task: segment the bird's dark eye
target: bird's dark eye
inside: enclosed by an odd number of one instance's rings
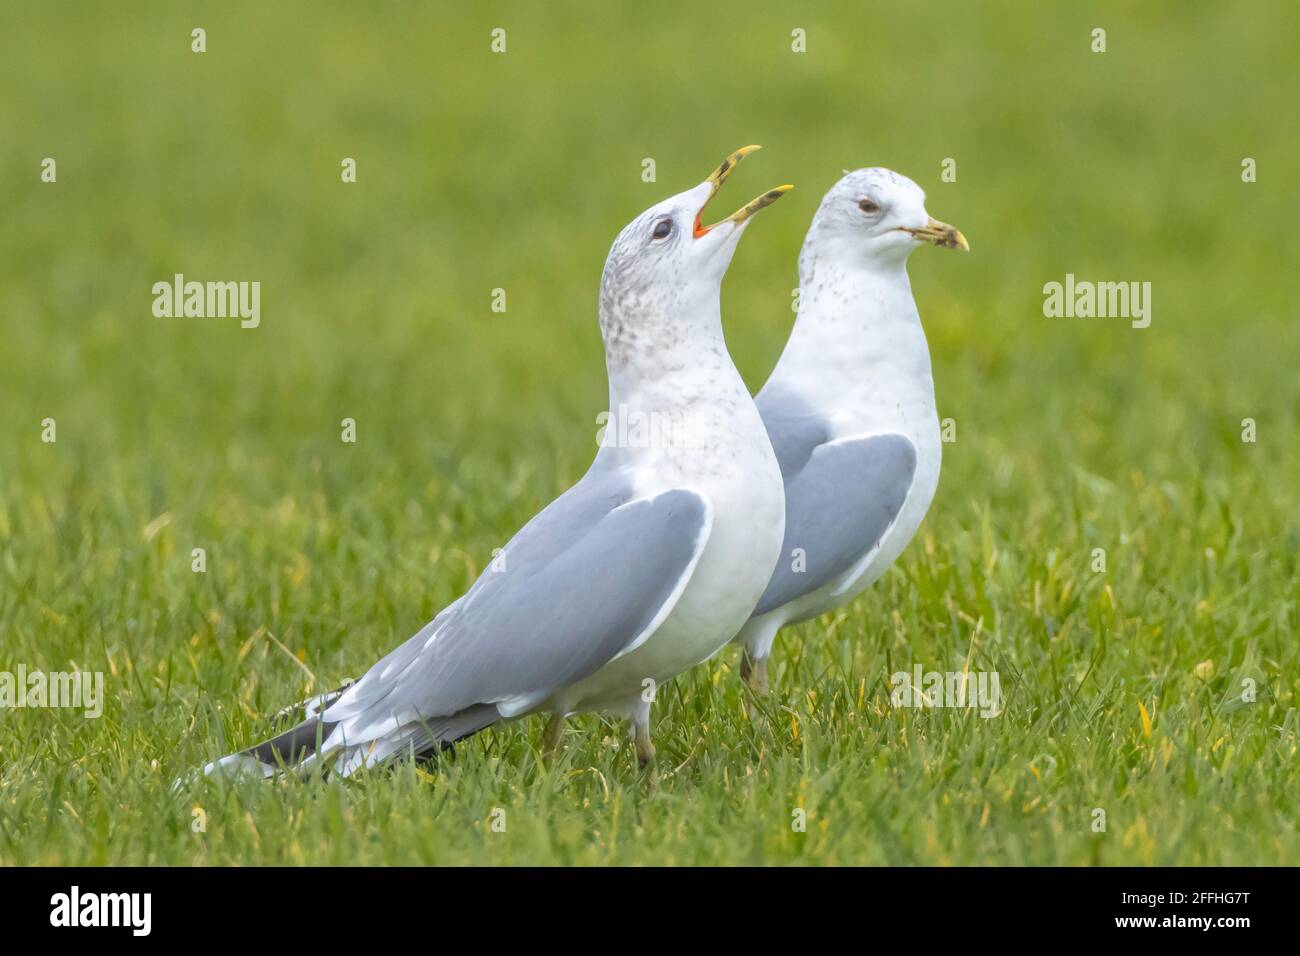
[[[653,239],[660,240],[667,238],[671,234],[673,227],[672,219],[665,218],[656,223],[652,231]]]
[[[858,204],[860,209],[865,213],[870,214],[874,214],[880,212],[880,206],[873,200],[869,198],[864,198]]]

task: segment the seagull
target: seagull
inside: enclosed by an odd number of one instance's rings
[[[786,491],[786,522],[781,558],[753,614],[735,639],[743,646],[741,676],[759,696],[768,694],[767,663],[777,631],[844,605],[880,577],[913,537],[936,491],[940,471],[941,445],[929,351],[906,271],[907,257],[923,243],[970,251],[962,232],[927,215],[924,192],[910,179],[884,168],[849,171],[828,191],[814,217],[799,256],[799,306],[795,326],[775,369],[755,399],[780,463]]]
[[[649,711],[658,685],[722,650],[749,615],[771,576],[781,545],[785,511],[781,473],[761,418],[726,349],[720,317],[720,284],[750,217],[792,188],[772,188],[713,226],[701,225],[703,210],[738,163],[758,147],[750,146],[731,154],[705,181],[644,211],[617,235],[605,264],[598,297],[609,383],[610,410],[599,452],[584,477],[525,525],[468,591],[356,681],[310,706],[305,720],[275,738],[205,765],[205,774],[270,777],[289,767],[301,772],[313,767],[345,776],[402,756],[435,753],[496,722],[538,712],[552,714],[542,738],[548,755],[557,747],[566,715],[595,710],[630,719],[638,762],[644,768],[654,763]]]

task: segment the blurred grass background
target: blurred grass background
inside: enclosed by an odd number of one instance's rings
[[[108,712],[96,722],[63,712],[0,711],[0,863],[1285,863],[1297,858],[1297,347],[1299,9],[1267,2],[1044,5],[1025,3],[594,3],[528,4],[9,3],[0,19],[0,669],[108,671]],[[891,574],[846,609],[785,634],[775,656],[777,695],[762,717],[738,690],[733,650],[675,682],[657,709],[662,786],[647,793],[614,725],[583,717],[554,770],[539,767],[536,720],[486,733],[432,772],[406,767],[361,782],[169,792],[177,773],[262,737],[278,708],[362,670],[459,594],[511,533],[587,468],[607,393],[595,314],[598,274],[612,236],[641,209],[700,180],[727,151],[753,141],[767,148],[735,175],[733,206],[776,182],[798,186],[747,233],[724,286],[724,318],[736,364],[757,389],[789,333],[796,254],[816,203],[845,167],[889,165],[927,189],[929,212],[964,229],[972,255],[918,251],[909,270],[932,348],[941,415],[958,423],[927,524]],[[1005,715],[889,709],[892,670],[962,668],[1002,674]],[[241,331],[237,320],[153,318],[151,285],[178,272],[193,280],[260,280],[262,326]],[[1042,316],[1042,285],[1065,276],[1153,283],[1153,325]],[[207,548],[208,573],[190,572],[190,548]],[[358,421],[357,445],[338,440],[343,417]],[[495,806],[510,813],[505,835],[487,826]],[[58,183],[40,182],[42,158],[57,159]],[[1242,158],[1258,160],[1258,183],[1241,182]],[[342,158],[357,159],[358,182],[340,182]],[[40,442],[43,418],[57,419],[57,444]],[[808,833],[790,831],[794,807],[809,812]],[[207,53],[190,52],[192,28],[207,30]],[[507,53],[490,52],[492,28],[507,30]],[[1107,29],[1107,52],[1090,52],[1092,28]],[[944,157],[957,159],[957,182],[939,181]],[[1245,417],[1258,421],[1257,443],[1239,440]],[[1239,701],[1243,678],[1258,682],[1256,703]],[[791,52],[792,29],[807,30],[807,53]],[[489,310],[496,287],[507,290],[508,312]]]

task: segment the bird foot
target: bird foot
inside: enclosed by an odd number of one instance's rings
[[[755,695],[759,697],[767,697],[770,692],[767,670],[767,658],[752,659],[747,651],[742,654],[741,669],[741,677]]]
[[[542,751],[544,763],[549,767],[557,754],[565,723],[565,716],[561,713],[555,713],[548,720],[543,731],[542,740]]]
[[[638,728],[635,737],[635,746],[639,769],[644,770],[653,768],[655,761],[655,749],[650,739],[648,732]]]

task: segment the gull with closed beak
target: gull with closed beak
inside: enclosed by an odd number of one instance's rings
[[[760,696],[769,693],[767,663],[778,630],[844,605],[879,578],[896,559],[918,529],[937,488],[942,450],[929,351],[905,266],[910,254],[924,244],[970,251],[962,232],[928,216],[923,191],[911,180],[888,169],[874,168],[849,172],[828,191],[814,217],[799,256],[799,308],[793,331],[775,368],[756,400],[780,463],[786,491],[786,522],[781,557],[755,612],[735,639],[743,646],[741,675]]]
[[[552,714],[543,737],[547,750],[555,748],[566,715],[590,710],[630,717],[639,763],[651,764],[650,707],[657,685],[720,651],[748,617],[772,574],[782,540],[784,508],[781,474],[761,418],[727,351],[721,324],[719,285],[753,213],[778,199],[790,186],[772,189],[713,226],[702,225],[702,212],[739,161],[758,147],[747,147],[729,156],[705,181],[644,211],[620,232],[606,258],[598,308],[608,370],[610,410],[603,443],[585,476],[523,527],[466,593],[352,684],[311,710],[306,720],[271,740],[207,764],[204,772],[271,776],[283,768],[327,767],[343,776],[406,755],[434,752],[501,720],[538,712]],[[622,418],[667,422],[644,441],[610,440],[627,434]]]

